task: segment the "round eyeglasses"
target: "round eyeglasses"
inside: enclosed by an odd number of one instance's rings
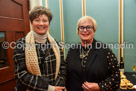
[[[85,27],[83,26],[79,26],[78,29],[80,32],[84,32],[84,28],[88,31],[86,32],[91,32],[91,31],[93,28],[93,26],[89,26],[91,25]]]

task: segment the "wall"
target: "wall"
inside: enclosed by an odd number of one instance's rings
[[[80,40],[76,32],[76,28],[77,22],[80,17],[82,17],[82,0],[63,0],[64,2],[63,1],[64,16],[64,29],[65,33],[64,31],[65,37],[65,43],[66,45],[71,44],[75,42],[79,42]],[[67,52],[69,47],[66,46],[66,54]]]
[[[53,20],[51,21],[50,32],[53,37],[58,41],[61,41],[61,35],[60,22],[60,14],[59,1],[57,0],[48,0],[48,6],[51,11],[52,11],[53,15]]]
[[[86,15],[92,16],[92,17],[96,19],[98,26],[97,30],[95,34],[95,38],[99,41],[101,41],[105,43],[109,43],[118,44],[119,40],[119,0],[85,0],[86,2]],[[135,57],[136,51],[136,43],[135,38],[136,30],[135,32],[136,26],[136,20],[135,16],[136,14],[135,10],[136,6],[136,1],[134,0],[123,0],[124,2],[124,41],[126,42],[133,43],[134,47],[133,49],[128,49],[124,48],[124,55],[125,67],[125,71],[130,72],[132,72],[131,65],[136,65],[135,58],[136,60],[136,55]],[[65,44],[70,43],[77,42],[81,41],[80,40],[78,36],[76,33],[76,25],[78,20],[82,15],[82,0],[63,0],[63,10],[64,28],[64,34]],[[50,32],[53,37],[56,38],[57,42],[61,40],[60,15],[60,7],[59,9],[60,4],[59,0],[48,0],[48,4],[50,9],[53,13],[54,17],[51,23],[51,27]],[[115,47],[116,48],[111,48],[117,57],[118,59],[119,57],[119,49]],[[43,0],[43,6],[47,5],[46,4],[46,0]],[[67,55],[67,48],[66,50],[65,49]]]
[[[133,70],[131,68],[132,65],[135,65],[136,67],[136,39],[135,41],[136,37],[136,9],[135,11],[136,7],[136,0],[124,0],[124,39],[127,44],[132,43],[134,45],[133,48],[126,47],[124,50],[124,54],[125,66],[125,71],[132,72]]]
[[[112,44],[118,43],[119,37],[118,38],[119,34],[119,21],[118,19],[119,15],[118,10],[119,12],[118,0],[86,0],[86,15],[88,15],[94,17],[96,19],[98,26],[98,27],[95,34],[95,38],[99,41],[101,41],[105,43],[114,43]],[[114,48],[111,47],[111,48],[118,58],[118,49]]]

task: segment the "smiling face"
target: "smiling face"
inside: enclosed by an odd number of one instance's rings
[[[92,21],[88,20],[83,20],[85,21],[81,21],[79,24],[79,27],[83,27],[83,31],[80,31],[80,29],[78,29],[78,33],[82,43],[92,43],[93,39],[93,38],[95,34],[93,27],[93,25]],[[92,29],[87,28],[89,27],[92,27]],[[85,27],[86,27],[86,28],[85,29]],[[87,30],[86,31],[86,29],[87,29]]]
[[[42,35],[46,33],[49,28],[49,22],[48,18],[45,14],[41,14],[43,15],[40,15],[34,19],[31,23],[33,30],[34,31],[39,34]]]

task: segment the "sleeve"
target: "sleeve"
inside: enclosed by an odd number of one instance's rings
[[[99,83],[98,84],[101,90],[104,91],[110,91],[115,90],[119,88],[120,80],[120,74],[119,67],[117,59],[110,49],[107,49],[107,54],[108,66],[108,70],[109,74],[107,78],[103,81]]]
[[[45,76],[40,76],[34,75],[28,72],[27,67],[26,69],[25,56],[25,42],[24,44],[23,39],[21,39],[17,41],[14,51],[14,55],[13,59],[14,58],[15,74],[16,79],[21,83],[28,88],[32,90],[37,90],[41,91],[45,90],[44,91],[48,89],[49,83],[49,79]]]
[[[69,87],[69,80],[67,79],[69,79],[68,66],[68,61],[70,56],[71,50],[72,49],[69,49],[66,59],[66,86],[67,90]]]
[[[62,48],[60,48],[60,52],[61,60],[60,69],[56,80],[55,83],[56,86],[65,86],[65,82],[66,78],[65,79],[66,73],[66,62],[64,60],[64,54],[62,50]]]

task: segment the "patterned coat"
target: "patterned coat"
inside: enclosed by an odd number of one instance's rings
[[[16,48],[14,50],[14,59],[15,69],[16,85],[15,90],[18,91],[26,91],[26,89],[28,89],[34,91],[47,91],[49,85],[56,86],[64,86],[65,84],[65,77],[66,73],[65,70],[66,68],[64,60],[64,56],[62,51],[60,48],[61,61],[60,70],[57,78],[55,81],[56,64],[56,58],[54,53],[50,45],[49,41],[48,40],[45,44],[35,43],[36,47],[36,48],[38,59],[40,70],[42,75],[41,76],[37,76],[32,74],[28,72],[26,65],[25,54],[25,38],[21,38],[23,39],[19,39],[16,43]],[[49,52],[47,54],[47,52],[49,48]]]

